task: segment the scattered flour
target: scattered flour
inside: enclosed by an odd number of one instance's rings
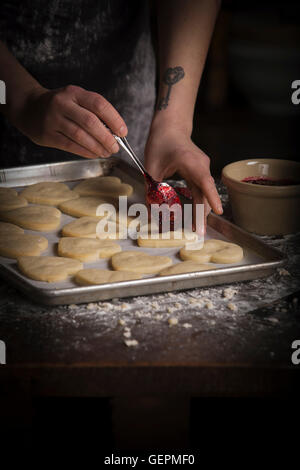
[[[131,347],[138,346],[138,344],[139,344],[137,340],[133,339],[128,339],[124,340],[124,342],[127,347]]]
[[[238,309],[237,305],[233,303],[229,302],[227,305],[228,309],[230,309],[232,311],[237,311]]]

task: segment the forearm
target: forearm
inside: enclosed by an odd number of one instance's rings
[[[220,2],[216,0],[167,0],[157,3],[158,27],[159,69],[159,86],[157,106],[154,121],[164,121],[173,122],[186,128],[190,134],[192,130],[193,114],[199,85],[201,78]],[[168,84],[167,74],[171,82],[175,80],[173,85]]]
[[[9,51],[4,43],[0,41],[0,79],[4,81],[6,85],[6,104],[0,106],[0,111],[11,120],[14,121],[17,114],[17,110],[21,107],[32,92],[40,86],[38,82],[34,79]]]
[[[110,103],[100,94],[86,90],[80,87],[69,85],[51,90],[45,88],[17,61],[4,44],[0,42],[0,79],[6,83],[6,104],[0,107],[1,111],[15,127],[35,143],[42,146],[58,148],[87,158],[106,157],[119,150],[118,144],[109,129],[114,133],[122,137],[127,134],[127,128],[123,119]]]

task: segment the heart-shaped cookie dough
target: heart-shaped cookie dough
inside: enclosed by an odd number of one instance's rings
[[[97,225],[100,219],[97,217],[91,217],[85,216],[87,217],[82,217],[67,224],[62,228],[62,236],[72,237],[95,238],[97,238],[97,232],[96,234]]]
[[[108,258],[117,253],[121,251],[121,247],[116,243],[112,241],[108,240],[102,240],[90,238],[64,237],[59,240],[58,247],[58,253],[60,256],[77,259],[83,262],[90,262],[95,261],[100,259],[98,258]]]
[[[36,235],[26,234],[9,234],[9,237],[0,236],[0,256],[11,258],[17,258],[24,255],[29,256],[39,256],[42,252],[46,250],[48,246],[48,240],[44,237]]]
[[[160,256],[150,255],[144,252],[138,251],[123,251],[112,256],[111,263],[114,270],[121,271],[129,271],[138,273],[149,274],[151,273],[154,274],[159,272],[163,269],[171,265],[172,261],[170,257],[164,256]]]
[[[78,272],[75,277],[75,282],[80,285],[85,286],[90,285],[94,285],[124,281],[139,279],[141,278],[141,275],[137,273],[121,271],[113,271],[102,269],[93,268],[95,269],[85,269]]]
[[[137,240],[137,242],[140,247],[155,248],[181,247],[188,243],[194,242],[198,240],[198,235],[193,232],[186,235],[181,231],[172,231],[168,232],[163,233],[165,234],[159,233],[157,234],[158,238],[154,238],[150,233],[147,238],[145,236],[141,237],[141,235]]]
[[[21,193],[21,194],[28,202],[37,204],[46,205],[57,205],[67,200],[74,199],[78,198],[80,196],[77,193],[69,189],[69,188],[66,184],[57,182],[39,182],[26,187]]]
[[[62,229],[62,235],[69,237],[96,238],[103,240],[116,240],[124,238],[123,233],[126,235],[126,230],[125,226],[121,226],[116,222],[112,220],[108,221],[113,225],[114,230],[109,232],[109,237],[107,230],[108,228],[106,222],[104,225],[104,231],[101,230],[101,218],[95,217],[82,217],[65,225]]]
[[[0,187],[0,199],[5,196],[9,195],[10,196],[17,196],[18,194],[18,192],[14,189],[12,188]]]
[[[236,244],[214,239],[210,239],[205,241],[202,249],[198,250],[190,250],[186,247],[183,247],[180,251],[180,257],[184,260],[190,260],[195,261],[201,263],[211,262],[221,264],[229,264],[238,262],[243,259],[243,250],[240,246]]]
[[[57,208],[40,205],[28,205],[28,206],[20,208],[5,212],[1,214],[1,219],[15,224],[20,226],[26,229],[38,231],[49,231],[57,229],[60,223],[61,213]]]
[[[3,212],[13,210],[18,208],[27,206],[28,204],[27,200],[23,197],[18,194],[14,189],[8,188],[0,188],[0,212]]]
[[[23,234],[24,232],[24,230],[20,227],[14,224],[4,222],[0,222],[0,237],[7,237],[11,234]]]
[[[113,205],[113,201],[105,200],[102,198],[94,196],[85,196],[77,199],[69,200],[64,202],[59,205],[59,209],[63,212],[69,215],[76,217],[82,217],[87,216],[103,218],[105,215],[99,216],[97,212],[98,207],[103,204],[109,204]],[[114,206],[112,207],[113,211],[111,213],[115,212]]]
[[[132,194],[133,190],[132,186],[126,183],[122,183],[120,179],[116,177],[112,176],[99,176],[101,177],[90,178],[80,182],[73,190],[82,196],[107,196],[111,197],[116,198],[123,195],[129,196]]]
[[[200,271],[204,271],[213,269],[215,268],[211,265],[207,264],[203,264],[191,261],[183,261],[185,262],[180,262],[165,269],[160,272],[159,275],[162,276],[170,275],[175,274],[181,274]]]
[[[77,260],[68,258],[58,257],[36,256],[23,256],[18,258],[18,267],[23,274],[31,279],[39,281],[52,282],[61,281],[67,279],[68,276],[73,275],[83,268],[82,263]]]

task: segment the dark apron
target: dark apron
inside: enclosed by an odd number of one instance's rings
[[[142,158],[154,106],[155,96],[155,63],[150,34],[148,2],[144,0],[27,0],[21,2],[13,0],[4,1],[1,2],[0,26],[0,38],[25,68],[46,88],[53,89],[65,86],[69,84],[78,85],[88,90],[100,93],[113,104],[125,120],[129,130],[129,141]],[[0,114],[0,164],[2,168],[20,165],[64,161],[77,158],[73,154],[39,146],[33,143],[10,124],[4,117]]]

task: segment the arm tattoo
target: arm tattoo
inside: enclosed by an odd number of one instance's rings
[[[166,96],[161,98],[158,104],[158,110],[166,109],[168,105],[172,86],[181,80],[184,76],[185,75],[184,70],[181,66],[177,66],[177,67],[167,69],[163,77],[163,83],[164,83],[169,86],[167,92]]]

